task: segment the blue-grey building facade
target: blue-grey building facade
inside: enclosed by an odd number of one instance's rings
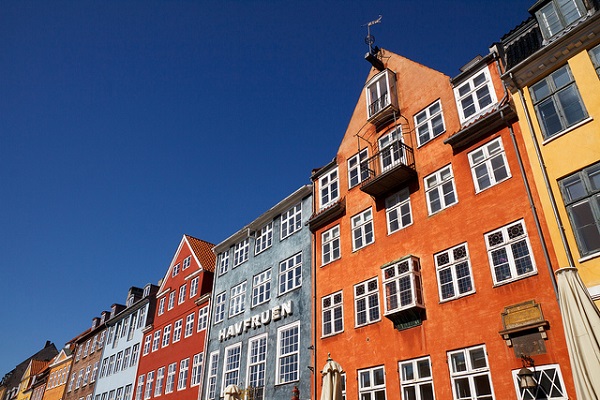
[[[300,390],[300,398],[310,398],[311,382],[313,378],[310,367],[312,362],[311,299],[311,234],[306,224],[312,213],[312,189],[309,184],[297,190],[255,220],[213,248],[217,258],[213,291],[213,304],[205,362],[203,399],[219,399],[224,397],[226,390],[248,391],[248,398],[259,399],[290,399],[295,386]]]

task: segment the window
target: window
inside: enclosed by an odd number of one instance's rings
[[[182,265],[183,263],[182,270],[188,269],[187,268],[190,266],[191,262],[191,254],[184,259]]]
[[[424,179],[429,215],[436,213],[458,202],[456,192],[452,168],[451,165],[449,165],[428,176]]]
[[[130,367],[136,367],[137,365],[139,353],[140,346],[139,344],[135,344],[132,349],[132,353]]]
[[[390,265],[382,269],[385,298],[385,314],[393,314],[400,311],[419,306],[423,307],[423,302],[419,259],[412,257]]]
[[[370,208],[351,218],[353,246],[353,251],[355,251],[370,244],[374,242],[373,221],[372,210]]]
[[[520,388],[520,379],[518,376],[519,369],[513,370],[512,373],[516,391],[519,400],[536,399],[561,400],[566,400],[569,398],[566,391],[559,364],[553,364],[549,365],[536,365],[533,378],[537,384],[536,388],[528,389]]]
[[[302,282],[302,253],[299,253],[281,262],[279,268],[279,296],[301,286]]]
[[[265,384],[267,345],[267,334],[265,334],[260,336],[249,339],[247,378],[248,386],[255,388],[255,398],[262,399],[263,391]]]
[[[391,97],[395,95],[395,77],[392,72],[387,69],[376,75],[367,85],[366,90],[367,114],[367,118],[370,119],[374,117],[387,108],[390,104],[395,104],[395,98]]]
[[[485,346],[476,346],[455,351],[448,352],[448,363],[450,370],[452,385],[453,397],[455,400],[464,399],[493,400],[494,396]]]
[[[365,180],[369,177],[369,172],[367,158],[368,160],[368,151],[366,147],[348,160],[348,175],[349,189],[357,185],[361,182]]]
[[[82,386],[86,386],[89,380],[89,378],[91,370],[91,365],[88,365],[86,368],[83,379]],[[122,352],[118,353],[120,354],[121,358],[117,357],[117,366],[116,370],[119,370],[120,364],[120,363],[122,360]]]
[[[116,394],[115,400],[123,400],[123,387],[121,387],[117,389]],[[91,400],[91,394],[90,394],[86,396],[86,400]]]
[[[139,312],[139,316],[138,323],[137,327],[140,328],[144,326],[145,326],[146,320],[146,315],[147,309],[146,307],[140,309]],[[174,294],[173,295],[174,297]]]
[[[187,286],[185,284],[181,286],[179,290],[178,304],[180,304],[184,302],[185,301],[186,293],[186,288]]]
[[[80,387],[83,376],[83,369],[81,369],[78,374],[75,386],[75,389],[78,389]],[[109,374],[112,373],[112,367],[114,364],[114,359],[115,355],[111,356],[109,363]]]
[[[319,178],[319,196],[320,201],[319,205],[321,210],[327,207],[337,201],[339,197],[339,185],[338,168],[336,167],[329,171]]]
[[[358,370],[359,397],[362,399],[367,399],[386,400],[385,374],[384,367],[381,366],[368,369]]]
[[[469,161],[476,191],[479,192],[505,180],[511,177],[501,139],[499,138],[469,153]]]
[[[185,326],[184,337],[186,338],[192,335],[194,327],[194,324],[195,312],[191,314],[189,314],[186,318],[186,322]]]
[[[175,301],[175,291],[171,291],[169,295],[168,310],[169,310],[173,309]]]
[[[581,98],[576,84],[571,73],[569,66],[565,65],[542,80],[531,86],[530,91],[536,112],[542,131],[544,139],[550,138],[587,118],[587,112]]]
[[[160,342],[161,331],[159,330],[158,330],[154,332],[154,335],[152,343],[152,352],[154,352],[158,350]]]
[[[219,275],[221,275],[227,272],[228,272],[229,266],[229,253],[230,252],[226,251],[224,252],[219,254],[218,266],[219,268]]]
[[[190,285],[190,293],[189,297],[192,298],[196,296],[197,294],[199,281],[199,277],[196,277],[192,279]]]
[[[454,88],[454,94],[457,102],[461,123],[464,123],[469,120],[480,114],[497,102],[488,67],[486,66],[483,70],[477,73],[465,82]]]
[[[280,239],[282,240],[286,238],[296,232],[300,230],[302,226],[302,207],[301,203],[299,203],[281,215],[281,226]]]
[[[464,243],[447,250],[438,253],[434,255],[434,259],[437,272],[440,301],[450,300],[475,292],[472,279],[472,273],[467,245],[468,244]]]
[[[154,377],[155,371],[151,371],[147,373],[146,384],[144,395],[144,399],[150,399],[152,395],[152,391],[154,379]]]
[[[150,352],[150,348],[152,340],[152,335],[150,334],[146,336],[144,342],[143,355],[147,355]]]
[[[163,366],[157,370],[157,376],[154,394],[155,398],[162,395],[164,382],[165,367]],[[129,399],[124,399],[127,400]]]
[[[300,323],[298,322],[293,324],[279,328],[277,334],[277,369],[276,384],[282,384],[299,380],[299,349]]]
[[[90,383],[96,382],[95,381],[97,376],[99,365],[99,361],[96,361],[93,366],[93,367],[90,378]],[[124,358],[124,362],[123,369],[127,368],[128,366]],[[127,348],[124,355],[128,356],[128,351],[131,349]],[[58,383],[60,384],[64,383],[62,380]],[[127,360],[128,362],[128,357]]]
[[[563,200],[565,204],[578,246],[581,255],[584,256],[600,251],[600,163],[596,163],[566,178],[562,179],[559,183],[562,193]]]
[[[354,286],[355,302],[355,323],[356,327],[362,326],[376,322],[380,320],[379,298],[378,279],[376,277],[367,281]]]
[[[402,134],[401,127],[397,127],[388,133],[379,138],[378,142],[380,155],[381,171],[385,172],[400,164],[405,164]]]
[[[428,107],[414,116],[415,130],[416,128],[418,145],[421,146],[439,135],[445,131],[445,128],[442,109],[440,100],[438,100]]]
[[[545,39],[548,39],[560,32],[565,28],[583,16],[586,10],[580,0],[553,0],[536,12],[536,17],[538,21]]]
[[[128,384],[130,385],[126,385],[124,391],[124,400],[129,400],[131,399],[132,389],[132,384]],[[97,395],[96,398],[97,400]]]
[[[593,64],[599,77],[600,77],[600,45],[598,45],[590,50],[589,49],[589,54]]]
[[[322,298],[322,334],[324,337],[336,334],[342,332],[344,328],[343,323],[343,293],[341,291],[329,295]]]
[[[409,193],[408,189],[403,189],[403,190],[390,196],[385,201],[386,211],[387,229],[389,235],[412,224],[412,214]]]
[[[207,381],[207,399],[212,400],[216,399],[216,385],[217,375],[218,369],[219,355],[218,351],[217,351],[210,354]]]
[[[234,259],[233,268],[237,267],[244,262],[248,260],[249,246],[249,239],[247,238],[234,245]]]
[[[143,374],[138,377],[138,381],[136,391],[136,395],[135,399],[137,400],[141,400],[142,398],[142,393],[144,388],[144,384],[145,374],[144,376]],[[104,393],[102,397],[103,399],[105,398],[105,394]]]
[[[222,292],[216,296],[215,305],[214,318],[214,322],[215,324],[223,321],[225,315],[226,299],[226,292]]]
[[[175,361],[174,363],[172,363],[168,366],[168,370],[166,383],[165,390],[165,394],[173,392],[174,388],[175,374],[176,374],[177,364]]]
[[[231,288],[230,301],[229,313],[229,317],[242,313],[245,309],[246,291],[246,281],[245,281]]]
[[[340,242],[340,228],[338,224],[336,226],[322,233],[321,241],[322,243],[322,265],[325,265],[340,258],[341,257]]]
[[[260,253],[268,248],[272,246],[273,230],[273,222],[270,222],[259,230],[256,237],[255,242],[255,255]]]
[[[263,303],[270,300],[271,296],[271,268],[253,277],[252,300],[252,307]]]
[[[129,347],[125,349],[123,359],[123,365],[122,369],[124,370],[130,367],[130,363],[131,347]],[[92,378],[94,378],[95,379],[93,375]]]
[[[431,369],[431,362],[429,356],[417,359],[408,361],[401,361],[399,365],[402,399],[407,400],[435,400]]]
[[[135,332],[135,328],[137,323],[137,313],[135,313],[131,315],[131,325],[130,323],[127,339],[128,341],[132,339]]]
[[[101,371],[100,374],[100,378],[102,378],[106,376],[107,369],[108,365],[108,358],[104,358],[102,361]],[[72,380],[75,376],[75,375],[74,373],[72,376]]]
[[[203,353],[199,353],[195,355],[194,355],[193,359],[192,368],[191,382],[190,385],[191,387],[200,385],[202,370],[203,357]]]
[[[189,358],[188,358],[181,360],[179,373],[177,391],[182,390],[186,388],[187,387],[187,383],[189,371]]]
[[[532,256],[529,241],[523,220],[501,228],[485,235],[487,249],[493,277],[494,283],[499,284],[512,281],[527,276],[534,274],[536,270]]]
[[[198,318],[197,331],[205,330],[207,329],[208,321],[208,313],[209,309],[208,306],[206,306],[198,310]]]
[[[117,353],[116,357],[115,366],[115,370],[114,368],[115,373],[119,372],[121,370],[123,358],[123,351]],[[87,382],[87,376],[85,376],[84,379],[84,386]],[[89,371],[89,365],[88,368],[86,371],[86,375],[88,375]]]
[[[184,320],[180,319],[175,322],[174,326],[173,339],[173,343],[180,341],[183,321]]]
[[[173,267],[172,273],[172,277],[175,277],[180,271],[180,265],[179,263],[177,264]]]
[[[239,381],[239,374],[241,355],[241,343],[225,348],[225,354],[223,372],[223,382],[222,387],[223,389],[230,385],[237,385]]]

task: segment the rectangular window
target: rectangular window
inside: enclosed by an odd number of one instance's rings
[[[383,282],[385,297],[385,314],[393,314],[400,311],[416,307],[423,307],[423,301],[420,268],[420,263],[417,257],[412,257],[390,265],[382,269]]]
[[[234,245],[234,259],[233,268],[235,268],[244,262],[248,260],[249,250],[249,239],[247,238]]]
[[[145,374],[144,376],[143,374],[138,377],[138,381],[136,389],[136,394],[135,399],[137,400],[141,400],[144,388],[144,384]],[[104,395],[103,393],[103,397],[104,399]]]
[[[199,281],[199,277],[196,277],[192,279],[190,285],[190,293],[189,297],[192,298],[196,296],[197,294]]]
[[[438,253],[434,255],[434,259],[437,272],[440,301],[452,300],[475,292],[473,284],[472,273],[467,244],[463,243],[447,250]]]
[[[269,301],[271,297],[271,268],[253,277],[252,300],[252,307],[256,306],[265,302]]]
[[[391,96],[395,96],[395,76],[391,71],[386,69],[372,78],[372,80],[367,84],[366,91],[367,113],[367,118],[370,119],[374,117],[391,105],[396,103],[395,99]]]
[[[283,384],[299,380],[299,353],[300,331],[300,323],[298,322],[293,324],[279,328],[277,332],[277,367],[276,384]]]
[[[357,185],[361,182],[365,180],[369,177],[368,158],[368,149],[366,148],[357,153],[357,154],[348,159],[348,175],[349,189]]]
[[[180,271],[180,265],[179,263],[177,264],[173,267],[172,273],[172,277],[175,277]]]
[[[359,398],[363,399],[367,399],[386,400],[385,372],[383,366],[359,370],[358,371]]]
[[[115,370],[114,368],[115,373],[121,371],[123,358],[123,351],[117,352],[115,364]],[[84,376],[84,386],[87,382],[87,377],[88,376]],[[86,375],[89,373],[89,365],[88,368],[86,371]]]
[[[86,386],[89,380],[89,378],[91,370],[91,366],[89,364],[86,368],[83,379],[82,386]],[[117,357],[117,370],[118,370],[120,366],[120,362],[122,361],[122,352],[119,352],[121,358]]]
[[[189,358],[187,358],[180,361],[180,367],[178,379],[178,384],[177,389],[178,391],[183,390],[187,387],[187,383],[189,372]]]
[[[551,0],[536,13],[536,18],[542,31],[544,38],[548,39],[560,32],[565,28],[575,22],[585,14],[585,8],[580,0]]]
[[[597,74],[600,78],[600,44],[589,50],[589,54],[595,69],[596,69]]]
[[[132,384],[128,384],[130,385],[126,385],[124,391],[124,400],[131,400],[132,388]],[[97,395],[96,398],[97,400]]]
[[[163,366],[157,370],[157,376],[154,394],[155,397],[161,396],[163,391],[164,381],[165,367]],[[127,400],[129,399],[124,399]]]
[[[463,83],[454,88],[454,93],[457,104],[461,122],[463,125],[468,121],[479,115],[494,105],[497,101],[494,89],[488,67],[486,67]]]
[[[175,301],[175,295],[176,295],[175,291],[173,291],[169,293],[168,310],[169,310],[173,309]]]
[[[113,372],[114,371],[115,355],[113,355],[109,357],[109,361],[108,365],[107,376],[111,375]],[[80,369],[80,373],[78,377],[78,381],[80,380],[82,371]],[[76,389],[78,386],[77,384]]]
[[[209,308],[210,307],[206,306],[198,310],[198,320],[197,331],[207,330],[208,320],[208,314]]]
[[[452,382],[453,400],[469,399],[486,400],[493,400],[494,396],[486,350],[485,346],[481,345],[454,351],[448,352],[448,363]]]
[[[340,228],[338,224],[336,226],[322,233],[321,239],[322,247],[322,265],[325,265],[338,259],[341,257],[340,242]]]
[[[108,362],[108,357],[102,360],[101,372],[100,373],[100,378],[107,376]],[[71,379],[75,378],[75,374],[73,374]]]
[[[341,291],[322,297],[322,333],[323,337],[333,335],[341,332],[344,330],[343,321],[343,292]]]
[[[500,228],[485,235],[485,239],[488,252],[489,261],[492,268],[492,273],[494,284],[500,284],[516,280],[536,273],[534,261],[531,255],[531,249],[526,229],[523,220]]]
[[[131,315],[131,322],[130,324],[128,333],[127,338],[128,341],[132,339],[135,332],[135,329],[137,325],[137,313],[135,313]]]
[[[181,337],[181,333],[182,329],[183,321],[184,320],[180,319],[176,321],[174,325],[173,338],[173,343],[180,341]]]
[[[258,254],[272,246],[273,232],[273,222],[270,222],[259,230],[256,237],[255,242],[255,255]]]
[[[121,387],[117,389],[116,394],[115,400],[123,400],[123,387]],[[87,395],[89,396],[86,396],[86,400],[90,400],[91,399],[91,395]]]
[[[501,138],[492,141],[468,154],[472,175],[474,181],[476,192],[479,192],[497,184],[507,179],[511,176]]]
[[[123,365],[122,369],[124,370],[130,367],[130,363],[131,347],[125,349],[123,359]]]
[[[173,363],[172,363],[168,366],[168,370],[166,383],[165,390],[165,394],[174,392],[175,373],[176,375],[177,363],[175,362]]]
[[[92,383],[96,381],[99,365],[99,361],[96,361],[93,366],[93,367],[90,378],[90,383]],[[128,366],[126,362],[126,359],[124,359],[124,364],[123,369],[127,368]],[[127,348],[125,352],[125,356],[129,357],[128,356],[128,351],[131,349]],[[60,384],[64,383],[61,380]],[[128,362],[128,358],[127,357],[127,360]]]
[[[512,370],[512,374],[516,392],[518,395],[518,400],[538,399],[559,400],[568,400],[569,398],[567,394],[565,385],[562,376],[559,364],[551,364],[547,365],[536,365],[534,371],[533,379],[537,384],[537,386],[529,389],[520,387],[520,378],[518,375],[519,369]]]
[[[415,115],[414,118],[415,128],[417,135],[418,146],[421,146],[439,135],[445,131],[445,127],[442,109],[440,100],[434,101],[434,103]]]
[[[184,270],[188,268],[190,266],[191,262],[191,256],[192,255],[188,256],[183,260],[182,266],[182,270]]]
[[[225,348],[225,353],[223,371],[223,381],[222,388],[225,388],[230,385],[238,385],[239,381],[240,366],[241,356],[241,343]]]
[[[231,317],[241,313],[245,311],[246,290],[246,286],[247,282],[245,281],[231,288],[230,297],[229,317]]]
[[[147,306],[145,307],[140,309],[139,312],[139,316],[137,328],[145,327],[146,321]]]
[[[380,320],[379,296],[378,281],[377,277],[376,277],[365,282],[363,282],[354,286],[355,304],[355,326],[358,327],[373,323]]]
[[[265,382],[266,368],[267,342],[267,334],[266,334],[249,339],[248,361],[247,362],[247,376],[246,381],[248,382],[248,386],[254,388],[254,398],[258,400],[263,398]]]
[[[225,315],[226,299],[226,292],[222,292],[216,296],[215,304],[214,317],[214,322],[215,324],[223,321]]]
[[[155,371],[150,371],[152,372],[148,372],[146,379],[146,385],[144,395],[144,399],[150,399],[152,396],[152,390],[154,381],[154,377]]]
[[[336,167],[329,171],[319,178],[319,198],[320,202],[319,205],[321,210],[327,207],[337,201],[339,197],[339,183],[338,168]]]
[[[75,386],[75,389],[78,389],[80,387],[83,376],[83,369],[81,369],[78,374]],[[114,362],[114,356],[115,355],[111,356],[111,361],[109,361],[109,375],[112,371],[112,366]]]
[[[191,382],[190,385],[191,387],[200,385],[202,371],[203,357],[203,353],[199,353],[195,355],[194,355],[193,359],[192,368]]]
[[[186,289],[187,285],[185,284],[179,288],[179,291],[178,304],[180,304],[184,302],[186,297]]]
[[[154,352],[158,350],[160,342],[161,331],[159,330],[158,330],[154,332],[154,335],[152,343],[152,352]]]
[[[192,335],[194,327],[194,324],[195,312],[191,314],[189,314],[186,318],[186,322],[185,326],[184,337],[186,338]]]
[[[279,295],[281,295],[299,287],[302,285],[302,253],[299,253],[281,262],[279,268]]]
[[[280,240],[282,240],[293,234],[301,229],[302,225],[302,205],[303,204],[299,203],[284,213],[280,216],[281,225]]]
[[[351,221],[353,250],[355,251],[368,245],[374,242],[373,216],[371,207],[370,208],[352,217]]]
[[[406,164],[403,145],[403,141],[401,127],[398,126],[379,138],[378,142],[379,148],[379,155],[381,167],[381,171],[385,172],[392,169],[398,165],[402,164]]]
[[[390,196],[385,199],[386,212],[387,228],[388,234],[391,234],[404,228],[412,224],[412,215],[409,192],[408,189],[405,189]]]
[[[412,399],[417,400],[435,400],[434,389],[431,370],[431,362],[429,357],[424,357],[412,360],[399,362],[399,366],[402,398],[406,400]]]
[[[562,195],[581,256],[586,256],[600,251],[600,163],[596,163],[574,174],[559,181],[559,185],[561,189]]]
[[[530,92],[541,128],[544,139],[550,138],[587,118],[588,115],[571,72],[569,66],[565,65],[548,76],[530,87]]]
[[[139,352],[140,346],[139,344],[135,344],[132,349],[132,353],[130,367],[137,367]]]
[[[424,181],[429,215],[436,213],[458,202],[456,192],[453,173],[451,165],[449,165],[424,178]]]
[[[224,252],[219,254],[218,261],[218,267],[219,275],[222,275],[228,272],[229,266],[229,253],[230,252],[226,251]]]
[[[217,351],[210,354],[208,370],[207,383],[206,388],[207,400],[214,400],[216,397],[216,387],[217,377],[219,358],[219,352]]]

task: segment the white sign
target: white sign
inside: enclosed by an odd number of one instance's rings
[[[280,305],[244,320],[239,322],[234,325],[231,325],[219,331],[219,341],[223,341],[247,332],[251,329],[256,329],[264,325],[268,325],[272,321],[277,321],[288,316],[293,314],[292,300],[291,300]]]

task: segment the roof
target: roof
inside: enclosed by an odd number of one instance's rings
[[[216,258],[215,254],[212,251],[214,244],[205,241],[186,234],[184,236],[201,265],[203,269],[214,273],[215,268]]]

